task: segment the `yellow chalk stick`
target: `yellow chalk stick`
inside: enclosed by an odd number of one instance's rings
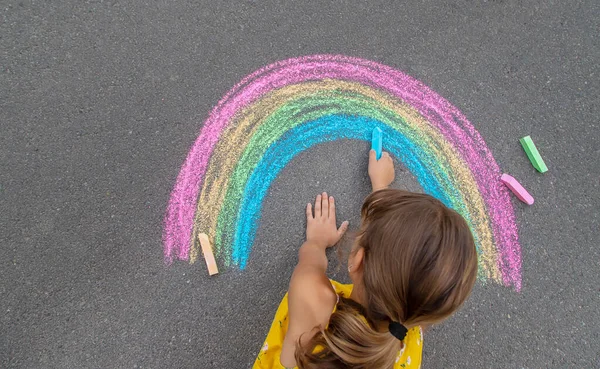
[[[198,236],[201,246],[204,257],[206,261],[207,267],[210,275],[218,274],[218,268],[215,260],[210,242],[207,234],[201,232]]]

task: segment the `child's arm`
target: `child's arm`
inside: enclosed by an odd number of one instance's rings
[[[383,152],[381,158],[377,161],[375,150],[371,150],[369,154],[369,158],[368,173],[371,180],[372,188],[373,192],[386,188],[393,182],[395,175],[394,168],[394,164],[392,159],[388,152]]]
[[[339,229],[336,227],[335,206],[334,198],[325,193],[317,196],[315,203],[314,217],[311,204],[308,204],[306,210],[307,222],[306,241],[299,250],[299,261],[293,273],[290,283],[288,294],[289,324],[287,333],[283,344],[280,363],[286,367],[292,367],[296,365],[294,356],[296,344],[300,338],[302,343],[307,342],[317,332],[314,328],[319,326],[323,328],[328,324],[330,316],[337,301],[337,296],[329,280],[326,275],[327,261],[325,250],[337,243],[348,227],[348,221],[343,222]]]

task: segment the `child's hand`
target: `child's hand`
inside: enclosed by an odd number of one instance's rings
[[[368,173],[371,180],[372,190],[375,191],[386,188],[393,182],[395,175],[393,160],[392,159],[388,152],[383,152],[381,158],[377,161],[375,150],[371,150],[369,154],[369,158]]]
[[[348,228],[349,221],[344,221],[338,229],[336,226],[336,219],[334,197],[328,197],[327,193],[323,192],[323,194],[317,195],[315,203],[314,216],[313,215],[312,207],[310,203],[306,206],[307,224],[306,236],[307,242],[312,243],[324,248],[330,247],[336,244]]]

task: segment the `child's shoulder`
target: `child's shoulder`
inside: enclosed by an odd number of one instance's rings
[[[330,281],[335,291],[338,295],[341,295],[346,298],[349,298],[351,294],[353,288],[353,284],[343,284],[334,280],[330,279]]]

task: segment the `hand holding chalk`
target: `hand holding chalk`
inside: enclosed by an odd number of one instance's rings
[[[380,190],[388,187],[393,181],[395,176],[394,165],[392,158],[387,152],[383,152],[380,160],[377,160],[376,151],[372,149],[369,154],[369,158],[368,173],[371,180],[372,187],[372,191]]]

